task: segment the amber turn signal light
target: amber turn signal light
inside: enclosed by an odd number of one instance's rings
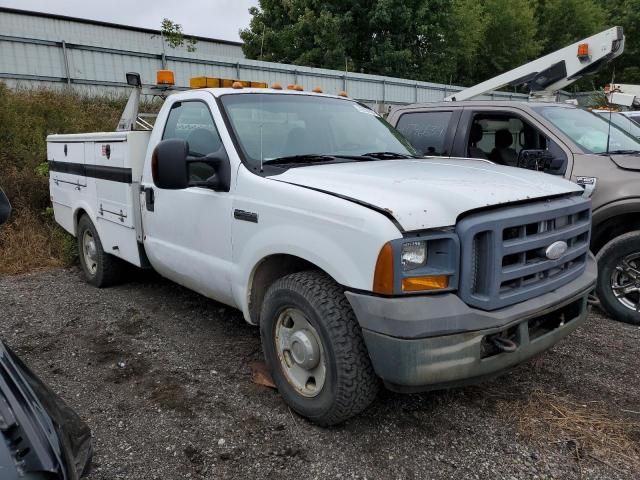
[[[373,287],[373,292],[378,294],[389,295],[393,295],[394,283],[393,249],[391,243],[386,243],[382,248],[378,256],[375,269]]]
[[[423,291],[444,289],[448,288],[449,281],[449,277],[445,275],[439,275],[435,276],[430,276],[408,277],[402,279],[402,292],[414,292]]]

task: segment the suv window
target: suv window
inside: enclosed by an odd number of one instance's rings
[[[566,168],[566,154],[556,143],[549,139],[538,129],[516,114],[505,112],[478,112],[473,115],[467,145],[467,153],[470,157],[479,158],[486,158],[496,163],[511,166],[517,166],[521,150],[548,150],[556,158],[564,159],[564,164],[559,171],[549,173],[563,173]]]
[[[445,156],[449,154],[448,147],[446,143],[448,128],[452,115],[452,111],[432,111],[426,112],[405,113],[401,115],[396,127],[420,153],[427,155],[441,155]]]
[[[203,157],[217,151],[222,147],[222,143],[209,108],[203,101],[186,101],[184,102],[176,102],[172,107],[165,126],[162,139],[182,139],[187,141],[189,149],[189,155],[193,157]],[[206,180],[215,174],[214,168],[204,163],[195,162],[189,164],[191,181],[202,181]]]
[[[568,136],[588,153],[600,154],[615,151],[640,151],[640,141],[614,125],[610,129],[608,120],[590,112],[577,108],[546,106],[536,107],[541,115]]]

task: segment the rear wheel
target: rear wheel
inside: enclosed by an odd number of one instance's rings
[[[106,253],[103,248],[101,240],[95,227],[87,215],[83,215],[78,222],[77,237],[79,256],[84,275],[88,283],[100,288],[116,284],[121,280],[124,268],[123,262],[118,258]]]
[[[260,323],[262,344],[268,368],[279,391],[286,403],[295,411],[320,425],[331,425],[339,423],[363,411],[376,397],[379,383],[371,365],[358,322],[340,286],[324,274],[316,270],[291,274],[278,280],[269,288],[263,304]]]
[[[635,231],[620,236],[612,240],[603,247],[597,255],[598,269],[597,294],[602,308],[612,317],[616,320],[640,326],[640,231]]]

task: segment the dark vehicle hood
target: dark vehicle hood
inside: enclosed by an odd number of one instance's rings
[[[50,389],[4,344],[0,341],[0,478],[4,480],[31,478],[30,475],[42,472],[53,474],[55,479],[76,480],[88,469],[92,452],[91,433],[87,425]]]
[[[634,155],[611,155],[612,160],[618,167],[629,170],[633,170],[640,171],[640,157],[639,153]]]

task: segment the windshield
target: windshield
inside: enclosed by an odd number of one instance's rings
[[[637,139],[640,139],[640,126],[634,122],[631,118],[617,112],[611,112],[611,119],[612,123],[633,136]],[[599,115],[608,122],[609,118],[610,112],[598,112]]]
[[[272,94],[247,93],[221,96],[221,101],[231,122],[232,127],[248,162],[257,167],[262,162],[266,165],[279,159],[306,156],[360,156],[375,152],[382,152],[386,154],[415,155],[415,151],[404,137],[373,111],[353,101],[312,95]]]
[[[634,137],[623,131],[612,122],[610,130],[608,119],[584,110],[576,108],[543,107],[537,109],[544,117],[568,136],[587,152],[599,154],[614,151],[640,151],[640,142]]]

